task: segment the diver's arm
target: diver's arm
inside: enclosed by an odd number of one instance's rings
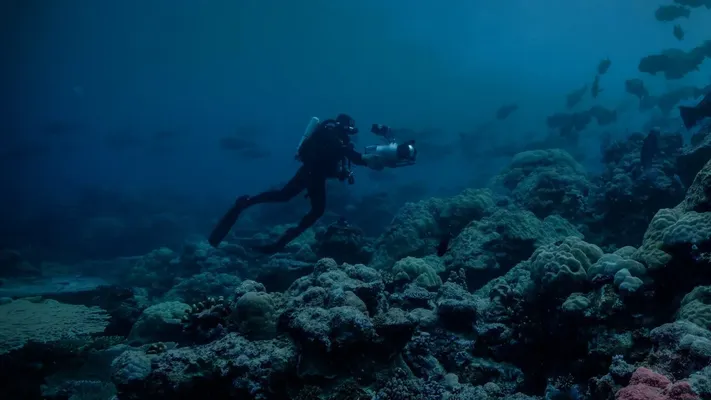
[[[370,154],[364,155],[358,152],[352,148],[347,152],[346,156],[352,163],[361,166],[366,166],[371,169],[378,171],[383,170],[386,166],[382,159],[378,155]]]
[[[384,162],[380,156],[373,154],[367,154],[361,156],[365,166],[373,170],[379,171],[383,170],[386,166],[385,162]]]
[[[353,164],[361,166],[368,166],[367,158],[365,157],[360,153],[355,150],[353,145],[351,145],[347,147],[346,152],[346,156]]]

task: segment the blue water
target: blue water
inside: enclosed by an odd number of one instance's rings
[[[711,26],[704,8],[682,21],[687,37],[680,43],[671,34],[673,23],[660,23],[653,18],[659,1],[476,1],[450,1],[445,5],[424,1],[226,1],[142,1],[103,2],[83,0],[52,1],[5,1],[0,9],[3,63],[2,86],[3,146],[18,147],[28,142],[41,144],[46,151],[16,160],[3,160],[3,212],[8,216],[33,215],[61,204],[71,204],[80,187],[98,185],[126,193],[161,189],[210,204],[215,199],[255,192],[288,179],[297,165],[291,155],[310,116],[330,117],[344,111],[354,116],[362,130],[359,147],[377,140],[366,132],[372,122],[414,129],[440,129],[443,143],[490,121],[497,108],[510,101],[521,106],[511,118],[496,124],[478,138],[482,147],[545,137],[545,116],[564,110],[565,94],[593,80],[598,61],[609,56],[613,65],[602,80],[603,93],[594,101],[587,95],[578,109],[597,104],[613,109],[632,103],[632,111],[621,114],[616,125],[608,129],[620,135],[638,130],[649,117],[636,112],[636,99],[623,92],[625,80],[641,76],[652,93],[687,85],[703,85],[709,82],[711,63],[681,80],[671,81],[637,72],[640,57],[672,47],[689,49],[711,37]],[[473,163],[454,156],[395,172],[400,182],[426,182],[432,191],[451,189],[486,180],[508,161],[485,158]],[[219,149],[216,141],[241,129],[256,131],[256,141],[272,152],[269,158],[243,160]],[[167,150],[118,150],[105,146],[105,137],[129,132],[140,141],[163,129],[178,134]],[[601,129],[589,128],[581,142],[590,148],[589,168],[596,169]],[[79,133],[48,137],[41,132],[44,126],[57,121],[79,125]],[[357,184],[349,189],[356,193],[388,189],[361,173]]]

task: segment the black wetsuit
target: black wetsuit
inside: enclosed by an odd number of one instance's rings
[[[239,198],[232,209],[223,218],[213,232],[209,241],[213,246],[217,246],[227,234],[242,211],[254,205],[265,203],[287,202],[305,190],[311,204],[311,209],[301,220],[296,227],[288,229],[278,241],[272,245],[259,249],[266,253],[272,253],[280,250],[312,225],[324,214],[326,205],[326,181],[333,178],[343,180],[348,179],[349,172],[347,168],[348,161],[356,165],[367,165],[361,153],[356,151],[347,134],[341,132],[329,121],[324,121],[303,144],[299,155],[302,165],[282,189],[266,191],[251,197],[245,196]]]

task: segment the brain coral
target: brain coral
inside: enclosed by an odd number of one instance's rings
[[[602,250],[598,247],[575,237],[565,239],[562,243],[544,246],[538,249],[527,262],[528,267],[531,273],[531,278],[541,291],[566,296],[576,291],[587,279],[587,269],[603,255]]]

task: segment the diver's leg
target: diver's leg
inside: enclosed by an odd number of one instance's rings
[[[326,178],[317,178],[311,180],[307,189],[309,196],[311,208],[309,212],[305,215],[297,226],[300,231],[299,234],[314,225],[318,220],[324,214],[326,205]]]
[[[310,178],[307,189],[311,205],[311,209],[301,220],[297,226],[288,229],[280,238],[276,243],[270,246],[266,246],[263,251],[268,253],[272,253],[280,250],[310,227],[313,226],[324,213],[326,204],[326,178]]]
[[[279,202],[284,202],[288,201],[307,188],[308,176],[303,166],[297,172],[283,188],[276,190],[266,191],[255,196],[240,196],[233,205],[221,219],[210,235],[208,241],[213,247],[217,247],[225,238],[243,211],[251,206],[262,203]]]
[[[281,189],[266,191],[254,196],[248,197],[244,200],[244,208],[247,208],[253,205],[264,203],[285,202],[290,200],[307,188],[308,180],[308,174],[303,166],[297,172]]]

